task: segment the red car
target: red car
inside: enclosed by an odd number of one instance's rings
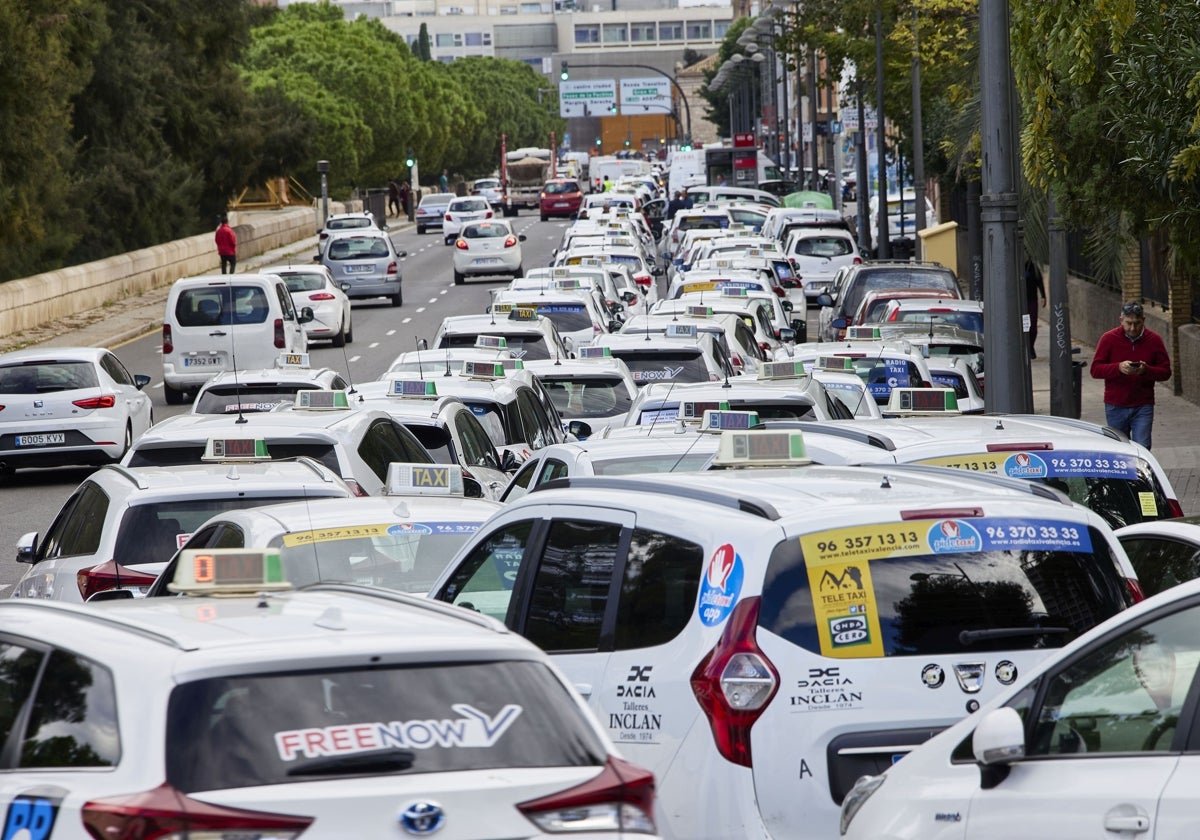
[[[552,217],[561,217],[574,218],[580,208],[584,196],[579,182],[573,179],[558,179],[546,182],[540,194],[540,212],[541,220],[545,221]]]

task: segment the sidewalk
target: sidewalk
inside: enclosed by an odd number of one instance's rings
[[[1173,394],[1173,383],[1169,380],[1155,387],[1155,419],[1153,429],[1153,452],[1170,479],[1185,514],[1200,514],[1200,406]],[[1031,364],[1033,399],[1035,413],[1046,414],[1050,413],[1049,324],[1043,320],[1040,324],[1035,346],[1038,356]],[[1104,382],[1090,376],[1090,362],[1095,347],[1076,342],[1081,349],[1076,359],[1089,363],[1082,373],[1081,419],[1101,424],[1106,423],[1103,400]]]

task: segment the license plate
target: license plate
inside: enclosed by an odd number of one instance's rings
[[[553,205],[556,207],[570,207],[569,202],[557,202]]]
[[[497,258],[479,258],[473,261],[477,265],[492,265],[499,264],[500,260]]]
[[[345,272],[349,274],[359,274],[372,272],[374,269],[374,265],[347,265],[345,268]]]
[[[217,356],[196,356],[194,357],[185,357],[184,362],[184,367],[200,367],[217,366],[221,364],[221,359]]]
[[[36,434],[16,436],[15,441],[16,446],[44,446],[65,443],[65,433],[48,433],[44,434]]]

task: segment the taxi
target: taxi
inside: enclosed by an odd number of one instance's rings
[[[739,375],[740,371],[734,366],[723,337],[700,331],[693,325],[680,325],[673,328],[669,326],[663,334],[639,333],[621,333],[600,335],[593,343],[593,347],[607,348],[612,356],[621,360],[626,364],[639,387],[656,382],[673,382],[677,383],[719,381]]]
[[[496,501],[465,497],[463,471],[454,465],[390,464],[386,496],[343,500],[341,504],[327,504],[325,500],[297,501],[218,513],[205,520],[183,545],[184,550],[264,547],[277,550],[287,580],[297,587],[319,582],[345,582],[424,594],[448,561],[481,524],[501,507]],[[182,554],[173,555],[147,594],[150,598],[174,594],[169,587]]]
[[[419,376],[425,371],[440,370],[444,373],[461,369],[462,362],[467,360],[491,362],[511,360],[515,358],[507,349],[507,340],[502,345],[497,342],[488,342],[480,343],[477,338],[476,345],[431,350],[426,347],[411,351],[402,352],[396,356],[380,379],[390,379],[402,374],[415,373]]]
[[[873,398],[881,405],[886,405],[894,387],[928,387],[933,381],[926,359],[915,347],[901,339],[885,341],[877,327],[847,327],[845,340],[836,342],[814,342],[789,348],[788,359],[813,364],[817,358],[834,356],[851,359],[856,372],[864,381]]]
[[[620,330],[621,334],[636,335],[643,334],[656,335],[679,334],[682,328],[693,328],[697,334],[708,334],[723,345],[723,352],[727,354],[738,373],[752,373],[770,356],[759,344],[753,328],[735,314],[717,313],[710,306],[695,304],[671,313],[636,314],[629,317]]]
[[[806,336],[806,323],[786,310],[781,300],[775,294],[731,287],[723,290],[719,296],[701,293],[692,295],[686,294],[675,299],[658,301],[650,310],[651,315],[682,315],[687,313],[692,306],[710,310],[712,315],[729,314],[740,317],[752,331],[760,349],[765,357],[773,358],[785,344],[804,340]]]
[[[506,341],[505,349],[516,359],[572,358],[572,351],[566,345],[553,322],[530,308],[516,307],[502,313],[497,311],[478,315],[447,316],[443,320],[429,346],[434,349],[475,347],[477,338],[481,335],[502,336]]]
[[[609,313],[602,311],[590,289],[582,290],[577,286],[570,288],[561,288],[555,286],[537,292],[498,290],[493,293],[491,308],[497,316],[506,316],[512,311],[528,308],[552,322],[566,347],[572,353],[577,353],[580,348],[590,345],[597,334],[614,331],[620,326]]]
[[[642,388],[630,408],[625,426],[641,426],[656,425],[681,420],[686,423],[700,423],[706,410],[755,411],[762,420],[788,420],[825,421],[835,419],[847,420],[853,417],[840,403],[832,399],[821,385],[810,377],[791,379],[786,386],[759,385],[755,380],[731,380],[728,387],[721,383],[651,384]]]
[[[1035,484],[892,464],[886,467],[813,466],[795,433],[741,428],[722,433],[714,470],[699,483],[674,474],[561,479],[541,485],[493,516],[461,549],[431,590],[431,597],[495,617],[548,653],[581,692],[614,741],[659,778],[658,830],[671,838],[834,837],[840,804],[859,776],[877,771],[998,695],[1059,648],[1132,604],[1129,561],[1100,517]]]
[[[296,393],[301,390],[343,390],[349,387],[349,382],[337,371],[331,368],[311,368],[309,353],[296,354],[280,354],[273,368],[219,372],[205,383],[197,393],[191,409],[191,414],[222,414],[270,411],[281,405],[294,403]]]
[[[176,567],[171,598],[124,599],[85,605],[23,600],[0,601],[0,626],[6,656],[25,677],[7,685],[9,699],[26,713],[6,720],[5,737],[24,746],[5,759],[0,798],[9,835],[37,840],[90,840],[106,836],[138,840],[173,836],[326,840],[345,836],[348,824],[362,837],[424,836],[439,831],[461,837],[624,837],[653,834],[653,776],[623,760],[549,657],[498,624],[403,593],[349,584],[321,584],[299,589],[286,579],[279,550],[188,550]]]
[[[823,386],[827,395],[841,404],[852,418],[882,418],[880,407],[868,390],[865,382],[858,375],[852,358],[838,356],[818,356],[810,362],[798,361],[788,358],[785,353],[783,358],[762,365],[756,375],[756,382],[786,390],[807,387],[802,380],[810,378]]]
[[[548,360],[530,362],[525,368],[533,373],[550,394],[570,433],[580,440],[605,427],[622,425],[629,408],[638,391],[638,386],[626,364],[613,356],[609,347],[586,347],[579,350],[578,359],[552,362]]]

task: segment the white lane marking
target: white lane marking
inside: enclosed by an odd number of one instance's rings
[[[428,303],[433,304],[437,302],[437,298],[436,297],[434,298],[429,299]]]
[[[362,357],[357,355],[350,358],[350,362],[353,363],[359,361]]]
[[[416,310],[417,313],[421,313],[425,311],[426,307],[418,307]]]
[[[406,324],[412,321],[412,317],[407,317],[402,320],[402,324]]]
[[[379,346],[379,342],[373,342],[368,345],[368,349],[373,349],[378,347]]]
[[[395,334],[396,330],[392,329],[394,330],[390,330],[385,333],[386,336],[391,336]]]
[[[440,291],[439,294],[443,295],[447,293],[448,289],[444,289]]]

